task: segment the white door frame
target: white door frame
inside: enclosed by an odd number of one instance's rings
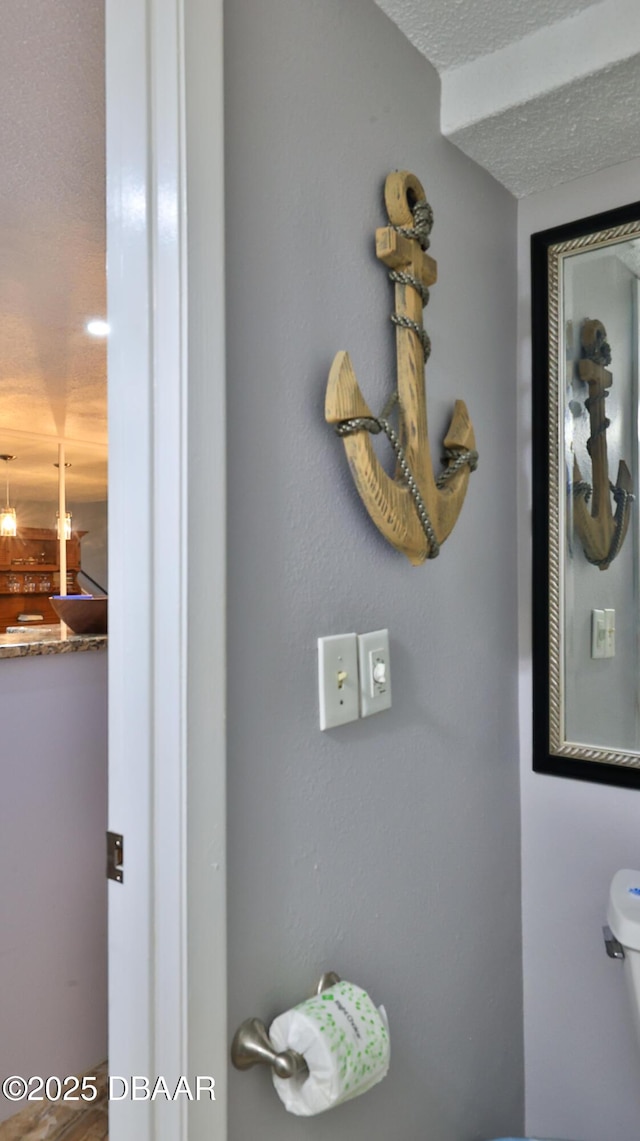
[[[110,1104],[110,1141],[226,1141],[225,784],[225,663],[224,582],[225,548],[222,0],[106,0],[107,54],[107,224],[109,320],[110,559],[109,704],[109,828],[124,835],[124,883],[109,883],[109,1053],[111,1074],[177,1080],[180,1075],[212,1074],[216,1079],[216,1105],[119,1100]]]

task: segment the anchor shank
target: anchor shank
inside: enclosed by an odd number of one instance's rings
[[[425,372],[422,344],[414,331],[398,326],[396,332],[399,401],[403,414],[400,419],[400,439],[410,468],[421,487],[434,482],[428,435]],[[397,314],[413,320],[422,328],[423,322],[421,298],[415,289],[408,285],[395,285]]]
[[[579,371],[582,380],[587,381],[589,388],[589,408],[591,437],[590,448],[593,492],[591,510],[591,517],[601,521],[604,536],[609,541],[613,527],[613,518],[609,485],[608,454],[606,434],[605,391],[612,385],[612,374],[602,366],[590,360],[580,360]]]
[[[420,486],[436,492],[429,446],[424,355],[421,341],[414,330],[396,326],[397,367],[397,384],[401,413],[399,425],[399,435],[410,468]],[[437,263],[421,249],[418,241],[399,234],[390,226],[376,231],[376,251],[378,258],[391,268],[404,270],[428,288],[437,280]],[[407,318],[423,329],[423,305],[421,295],[413,285],[395,283],[395,311],[398,316]]]

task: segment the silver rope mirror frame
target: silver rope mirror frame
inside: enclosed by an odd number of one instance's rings
[[[565,777],[640,788],[640,547],[638,517],[638,343],[638,298],[640,294],[640,203],[635,203],[531,235],[533,384],[532,388],[533,530],[532,638],[533,660],[533,766],[536,771]],[[630,300],[620,312],[611,308],[623,287]],[[607,615],[601,644],[600,614]]]

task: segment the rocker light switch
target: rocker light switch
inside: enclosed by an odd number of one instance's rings
[[[358,635],[358,651],[360,675],[360,702],[361,714],[363,718],[391,707],[391,691],[388,629]]]
[[[615,609],[605,609],[604,613],[605,621],[605,652],[604,656],[607,658],[613,658],[615,655]]]

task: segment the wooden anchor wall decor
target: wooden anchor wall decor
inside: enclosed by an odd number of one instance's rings
[[[589,385],[589,398],[584,402],[590,417],[591,435],[586,445],[591,458],[593,487],[584,481],[578,464],[574,457],[573,485],[574,507],[574,526],[583,546],[586,559],[604,571],[620,551],[629,525],[630,505],[633,500],[631,475],[625,461],[620,461],[615,486],[609,480],[606,431],[610,422],[605,415],[605,399],[613,381],[612,374],[605,366],[611,363],[611,351],[606,339],[606,329],[599,320],[586,320],[582,326],[581,341],[583,356],[578,365],[580,378]],[[612,511],[611,495],[616,503],[615,518]],[[587,502],[592,495],[591,512]]]
[[[477,464],[474,432],[465,403],[457,399],[444,444],[443,462],[447,465],[438,477],[434,477],[428,435],[424,368],[430,352],[430,341],[423,327],[423,308],[429,299],[429,288],[437,280],[437,264],[427,253],[433,216],[422,185],[413,174],[403,171],[390,173],[385,182],[385,201],[390,225],[376,230],[376,255],[391,271],[389,276],[395,285],[395,312],[391,318],[396,326],[397,390],[388,409],[397,398],[399,406],[399,426],[397,434],[384,414],[375,418],[361,392],[348,353],[339,351],[332,364],[326,393],[325,418],[342,438],[352,475],[368,513],[385,538],[415,566],[438,555],[440,546],[452,531],[462,507],[470,474]],[[369,435],[385,432],[397,457],[396,476],[389,477],[376,457]]]

